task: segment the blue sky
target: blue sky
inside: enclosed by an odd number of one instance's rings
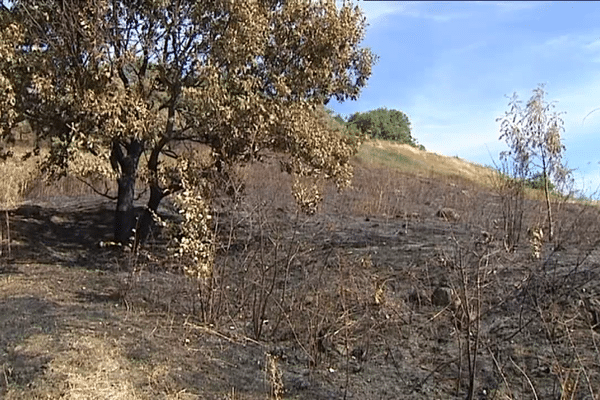
[[[548,101],[556,101],[556,112],[565,112],[563,142],[566,147],[565,158],[570,168],[575,168],[576,186],[591,195],[600,185],[600,110],[583,119],[593,110],[600,107],[600,2],[456,2],[357,1],[366,14],[369,25],[363,45],[372,49],[379,57],[368,86],[357,101],[328,104],[337,112],[344,115],[384,107],[403,111],[411,119],[413,136],[430,151],[490,165],[506,147],[499,139],[499,123],[495,120],[509,110],[507,96],[516,92],[525,103],[539,83],[545,83]]]

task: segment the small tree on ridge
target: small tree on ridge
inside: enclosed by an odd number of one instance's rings
[[[554,234],[552,211],[550,199],[550,180],[560,183],[569,180],[570,173],[562,162],[562,158],[565,148],[561,140],[561,133],[564,129],[564,122],[561,117],[561,113],[551,112],[555,107],[554,103],[548,103],[545,99],[546,93],[541,83],[534,91],[525,108],[522,108],[518,95],[514,93],[509,102],[510,111],[506,112],[504,116],[496,120],[501,122],[500,131],[500,139],[506,141],[510,150],[501,153],[501,159],[513,161],[517,176],[524,179],[531,179],[537,174],[541,174],[547,210],[549,240],[553,240]]]
[[[347,123],[348,127],[357,129],[363,134],[368,135],[375,139],[380,139],[392,141],[417,147],[417,143],[411,134],[411,124],[407,115],[401,111],[384,108],[377,109],[364,112],[356,112],[349,117]]]

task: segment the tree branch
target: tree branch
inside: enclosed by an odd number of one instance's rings
[[[83,183],[95,192],[95,193],[111,200],[115,200],[119,197],[117,196],[112,196],[108,195],[110,189],[107,188],[105,192],[102,192],[97,189],[91,184],[84,179],[81,178],[77,176],[74,177],[79,181]]]

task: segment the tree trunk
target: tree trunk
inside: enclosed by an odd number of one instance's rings
[[[128,175],[126,176],[121,176],[118,180],[118,197],[115,217],[114,236],[116,242],[124,244],[129,242],[135,226],[135,213],[133,203],[135,183],[135,176]]]
[[[118,179],[118,194],[117,205],[115,214],[114,237],[115,241],[119,243],[126,244],[130,242],[136,226],[136,220],[134,206],[133,202],[135,194],[136,175],[140,156],[141,156],[144,147],[142,142],[137,140],[133,140],[123,145],[128,153],[123,155],[122,144],[117,141],[113,142],[113,146],[111,156],[111,162],[114,168],[120,170],[120,175]]]
[[[549,221],[548,226],[549,234],[549,238],[548,238],[550,242],[553,241],[554,235],[554,229],[552,216],[551,203],[549,195],[549,186],[548,177],[546,173],[546,171],[544,171],[544,187],[545,197],[547,208],[548,219]]]
[[[135,247],[144,243],[147,239],[150,233],[154,216],[162,199],[169,194],[172,193],[172,189],[164,189],[160,187],[157,177],[158,176],[159,156],[165,145],[169,142],[170,132],[172,132],[172,122],[174,114],[174,109],[169,108],[169,121],[167,124],[167,131],[169,135],[164,135],[157,144],[153,146],[148,162],[148,169],[150,172],[150,198],[146,208],[139,221],[135,243]]]
[[[151,185],[150,190],[150,198],[147,206],[139,221],[138,226],[136,238],[136,248],[139,244],[143,244],[147,239],[150,233],[151,228],[153,220],[153,214],[157,212],[158,207],[161,201],[165,196],[164,190],[159,187],[155,185]]]

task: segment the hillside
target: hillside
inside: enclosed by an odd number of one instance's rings
[[[422,150],[409,145],[379,140],[374,140],[363,143],[358,154],[358,159],[368,164],[389,167],[404,172],[422,176],[450,177],[468,181],[486,186],[490,184],[494,171],[489,168],[454,157],[450,157]]]
[[[514,252],[506,251],[507,196],[490,185],[488,169],[446,157],[384,142],[364,143],[356,160],[353,187],[340,193],[329,187],[320,211],[314,216],[299,215],[290,192],[290,177],[280,171],[279,164],[255,165],[245,171],[246,196],[236,205],[226,198],[215,200],[218,255],[212,280],[195,284],[182,276],[179,265],[166,254],[160,231],[138,255],[97,244],[111,238],[113,204],[72,181],[52,187],[38,186],[2,216],[2,253],[0,257],[0,398],[9,399],[465,399],[472,385],[472,399],[597,398],[600,385],[598,316],[600,312],[599,216],[596,207],[556,202],[557,236],[554,243],[542,242],[540,259],[533,258],[527,230],[544,224],[543,207],[535,199],[522,202],[524,216]],[[162,208],[162,216],[171,218],[170,210]]]

